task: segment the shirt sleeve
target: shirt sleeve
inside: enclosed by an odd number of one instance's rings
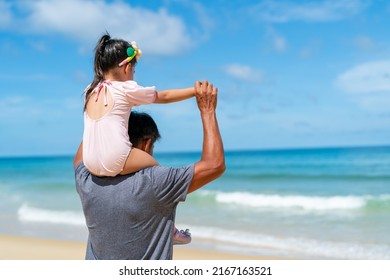
[[[165,204],[172,204],[180,202],[185,201],[187,193],[193,177],[194,171],[194,165],[189,165],[184,167],[178,168],[160,167],[162,166],[153,167],[154,170],[152,179],[155,190],[156,196],[159,201]]]
[[[130,103],[134,106],[138,106],[144,104],[149,104],[154,102],[157,96],[155,87],[154,86],[150,87],[144,87],[139,85],[134,81],[127,81],[122,84],[123,88],[123,92],[124,91],[129,102]]]

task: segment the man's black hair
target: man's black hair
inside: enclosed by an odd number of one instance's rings
[[[161,138],[161,137],[156,124],[153,119],[149,114],[141,112],[132,111],[130,115],[129,122],[129,129],[128,133],[129,133],[130,140],[134,147],[138,145],[143,139],[147,138],[151,138],[153,144]]]

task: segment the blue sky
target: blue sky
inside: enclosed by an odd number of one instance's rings
[[[144,54],[136,70],[136,81],[145,86],[155,85],[159,89],[193,86],[195,80],[209,79],[220,89],[217,114],[226,150],[373,145],[390,145],[390,2],[363,0],[273,1],[193,1],[189,0],[143,1],[38,0],[34,1],[0,0],[0,156],[73,154],[81,141],[83,128],[82,111],[83,104],[82,93],[93,77],[93,49],[99,37],[107,30],[112,36],[137,41]],[[156,151],[175,151],[200,150],[202,143],[201,123],[195,101],[191,99],[177,104],[141,106],[137,109],[149,113],[155,118],[163,137],[156,147]]]

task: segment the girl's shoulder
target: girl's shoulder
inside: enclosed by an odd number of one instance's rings
[[[150,87],[146,87],[139,85],[136,81],[132,80],[127,80],[129,81],[113,81],[111,82],[111,86],[115,88],[115,89],[127,91],[142,91],[148,88],[152,88]]]
[[[132,80],[127,80],[129,81],[111,81],[111,86],[116,89],[119,90],[135,90],[140,87],[139,86],[137,82]]]
[[[110,81],[113,86],[138,86],[138,83],[136,81],[132,80],[128,80],[126,81]]]

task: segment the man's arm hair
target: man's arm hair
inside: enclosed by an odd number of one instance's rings
[[[195,85],[196,95],[198,106],[200,110],[203,128],[203,146],[201,158],[199,162],[195,163],[194,170],[194,175],[188,191],[189,194],[221,176],[224,172],[226,168],[225,164],[224,151],[221,135],[219,129],[215,111],[217,100],[217,88],[213,88],[212,84],[208,84],[205,80],[201,85],[198,81]]]

